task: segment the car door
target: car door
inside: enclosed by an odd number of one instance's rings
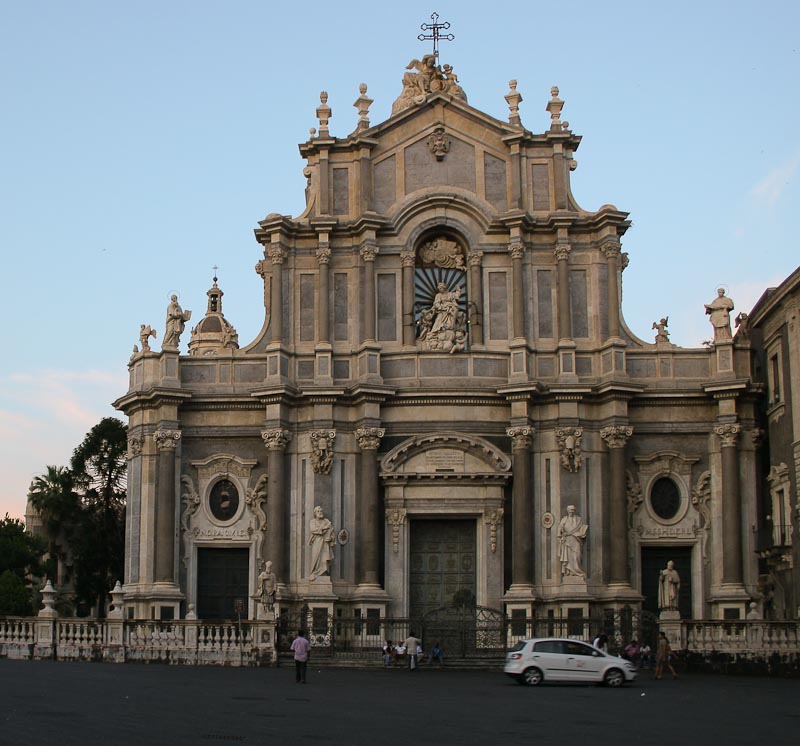
[[[565,656],[569,680],[582,681],[599,681],[605,663],[605,659],[601,651],[585,643],[577,641],[564,642],[566,647]]]
[[[534,644],[531,656],[531,662],[542,670],[545,680],[564,680],[570,678],[570,672],[567,664],[565,644],[563,640],[542,640]]]

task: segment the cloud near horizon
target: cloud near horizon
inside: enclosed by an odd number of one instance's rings
[[[27,491],[33,477],[44,472],[47,465],[67,465],[75,447],[79,445],[86,433],[103,417],[116,415],[109,403],[127,389],[127,377],[124,372],[115,374],[97,370],[67,370],[46,369],[30,372],[17,372],[0,376],[0,438],[5,446],[0,451],[0,469],[4,477],[0,493],[0,517],[7,512],[14,517],[24,517]]]
[[[775,207],[785,191],[792,181],[800,165],[800,150],[790,158],[774,168],[758,183],[751,190],[752,195],[766,202],[768,207]]]

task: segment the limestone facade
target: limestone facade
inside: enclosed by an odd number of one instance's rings
[[[534,616],[601,613],[627,605],[653,609],[658,569],[673,557],[684,581],[683,617],[742,617],[758,590],[757,535],[759,387],[753,380],[750,344],[722,335],[703,349],[680,348],[669,342],[664,318],[654,341],[636,339],[621,316],[622,277],[628,260],[621,243],[630,225],[627,213],[608,203],[593,213],[578,206],[570,187],[581,139],[561,117],[564,103],[555,87],[546,103],[550,127],[534,134],[522,125],[516,81],[511,81],[505,120],[471,107],[451,68],[420,81],[422,67],[404,77],[403,96],[389,120],[371,125],[366,85],[360,88],[356,129],[341,138],[330,133],[328,95],[321,94],[316,131],[300,147],[308,180],[305,211],[297,217],[268,214],[254,230],[260,249],[255,268],[263,282],[264,325],[254,341],[242,345],[223,313],[217,280],[186,355],[174,348],[137,350],[129,362],[130,387],[115,405],[129,417],[130,453],[125,602],[129,618],[178,617],[190,608],[212,617],[230,585],[245,601],[247,617],[256,616],[255,582],[261,560],[270,560],[278,583],[276,607],[293,610],[308,605],[346,614],[408,616],[466,597],[483,606]],[[336,529],[330,575],[309,579],[309,524],[318,505]],[[558,528],[570,504],[588,526],[581,554],[583,575],[562,576]],[[798,454],[783,460],[795,470]]]

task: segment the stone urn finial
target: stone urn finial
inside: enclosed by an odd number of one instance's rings
[[[109,592],[112,600],[112,608],[108,614],[108,618],[113,619],[119,619],[123,618],[123,609],[124,603],[123,601],[124,593],[119,580],[117,580],[114,588]]]
[[[41,618],[56,618],[58,615],[54,607],[55,600],[57,593],[49,579],[47,579],[45,585],[41,590],[41,594],[43,607],[37,615]]]

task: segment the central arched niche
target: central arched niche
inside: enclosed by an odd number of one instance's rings
[[[448,479],[457,476],[502,476],[504,481],[510,474],[511,460],[503,452],[487,441],[478,437],[456,432],[440,432],[414,436],[395,447],[381,460],[381,475],[389,480],[393,476],[402,476],[406,478],[413,476]]]

